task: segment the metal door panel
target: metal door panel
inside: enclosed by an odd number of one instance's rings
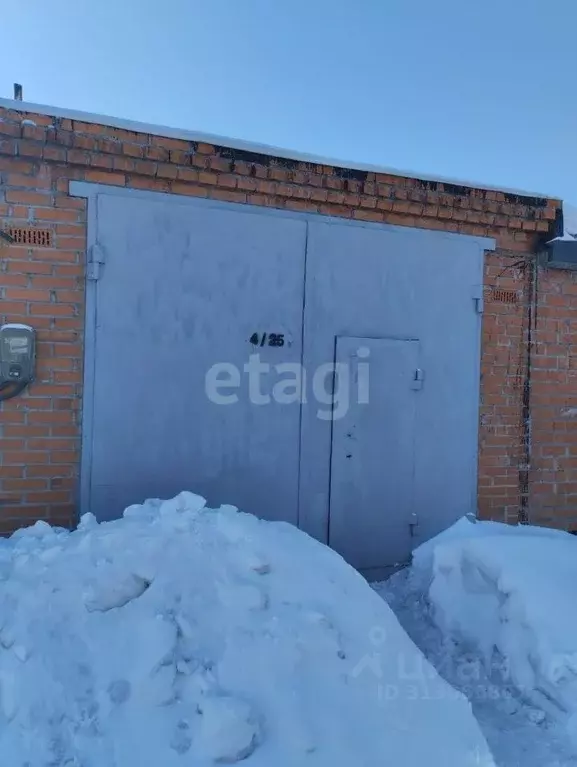
[[[418,340],[425,384],[415,400],[414,506],[419,522],[413,542],[424,540],[476,507],[477,429],[479,394],[480,318],[473,299],[482,284],[483,249],[492,243],[484,239],[406,228],[354,224],[320,217],[281,213],[138,192],[111,190],[97,195],[96,222],[90,204],[90,237],[103,264],[100,279],[89,287],[89,318],[96,315],[96,327],[87,324],[87,397],[84,404],[83,493],[101,519],[117,515],[125,505],[152,496],[166,496],[188,487],[206,495],[211,503],[230,502],[266,518],[294,521],[313,536],[328,542],[332,426],[325,400],[319,404],[310,386],[319,367],[334,362],[336,336]],[[243,367],[254,350],[265,363],[305,362],[306,404],[252,404]],[[236,405],[215,405],[205,394],[205,373],[217,362],[232,363],[241,373]],[[285,333],[291,344],[253,349],[248,340],[254,332]],[[269,393],[280,376],[273,370],[261,377],[261,391]]]
[[[418,518],[414,544],[431,537],[464,514],[476,511],[476,491],[481,317],[474,296],[482,284],[484,240],[423,230],[374,226],[357,226],[319,220],[309,223],[303,353],[309,382],[315,370],[334,359],[334,337],[351,336],[420,339],[420,363],[426,377],[416,406],[415,419],[416,438],[414,480],[415,508]],[[318,405],[310,404],[303,408],[301,439],[300,526],[316,538],[328,541],[331,425],[318,416]],[[383,455],[383,469],[388,456]]]
[[[150,497],[167,497],[187,487],[206,496],[211,503],[232,503],[266,518],[297,521],[300,404],[251,404],[244,365],[255,350],[263,363],[300,362],[306,225],[304,221],[218,208],[199,208],[172,200],[124,196],[99,195],[97,211],[97,249],[103,265],[97,284],[92,445],[90,491],[92,511],[100,518],[116,517],[126,505]],[[215,404],[205,392],[207,371],[216,363],[225,363],[238,369],[239,389],[221,389],[220,394],[239,396],[235,404]],[[285,333],[285,346],[254,348],[248,341],[254,333]],[[268,395],[278,377],[273,368],[260,379],[261,394]]]
[[[348,409],[332,424],[329,542],[349,563],[362,570],[407,562],[410,556],[414,482],[415,399],[418,395],[414,382],[418,364],[418,342],[387,339],[338,338],[336,344],[336,360],[338,373],[348,377],[350,397]],[[359,397],[358,379],[365,373],[358,373],[359,363],[367,371],[366,396]]]

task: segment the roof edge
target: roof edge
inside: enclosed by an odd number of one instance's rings
[[[0,98],[0,108],[21,112],[102,125],[132,132],[150,134],[162,137],[205,143],[237,150],[308,163],[415,179],[456,185],[472,188],[530,197],[537,197],[562,201],[561,197],[539,192],[489,185],[484,183],[421,173],[389,167],[314,155],[279,147],[197,131],[176,128],[76,110],[9,99]]]

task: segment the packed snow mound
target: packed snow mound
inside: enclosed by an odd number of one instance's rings
[[[473,523],[463,519],[450,529],[415,552],[412,578],[429,579],[428,592],[435,620],[442,631],[458,640],[470,643],[483,656],[488,667],[500,667],[504,682],[511,682],[523,697],[548,715],[564,722],[577,741],[577,613],[574,587],[577,582],[577,538],[565,532],[529,526],[515,526],[486,522]]]
[[[88,514],[73,533],[39,523],[0,543],[0,763],[14,767],[77,766],[88,767],[199,767],[243,761],[255,767],[358,767],[442,765],[446,767],[495,767],[467,700],[441,680],[403,631],[389,608],[337,554],[287,524],[262,522],[231,507],[209,510],[200,497],[184,492],[168,502],[154,501],[127,509],[122,519],[101,524]],[[403,671],[403,658],[420,656],[430,695],[415,694],[414,680]]]

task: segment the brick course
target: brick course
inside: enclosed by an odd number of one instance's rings
[[[572,392],[577,379],[577,302],[577,277],[572,273],[537,268],[536,253],[558,230],[561,201],[384,174],[315,164],[78,121],[0,108],[0,228],[35,227],[51,232],[51,248],[0,244],[0,321],[27,321],[38,330],[37,380],[22,396],[2,403],[0,411],[0,534],[39,518],[67,526],[75,519],[79,458],[86,216],[85,201],[68,195],[70,179],[399,225],[449,231],[495,238],[498,250],[486,255],[480,418],[479,507],[481,516],[515,522],[521,515],[546,524],[568,527],[577,526],[577,515],[571,508],[577,492],[577,395]]]

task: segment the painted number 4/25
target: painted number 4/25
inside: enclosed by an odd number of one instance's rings
[[[249,340],[252,345],[263,347],[267,345],[273,347],[280,347],[284,346],[285,342],[284,334],[270,333],[262,333],[254,332]]]

